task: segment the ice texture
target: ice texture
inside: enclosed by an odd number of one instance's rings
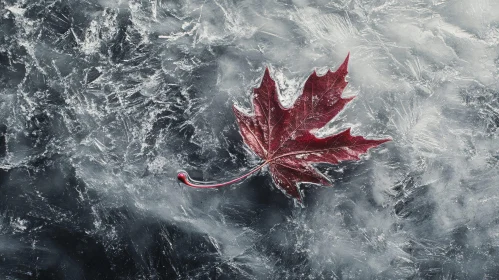
[[[0,0],[0,279],[499,279],[499,0],[418,0],[248,1],[90,0],[82,1]],[[177,183],[175,174],[184,168],[197,180],[220,181],[242,174],[260,162],[244,145],[231,110],[233,103],[249,110],[251,89],[257,86],[267,66],[278,83],[283,104],[290,106],[299,94],[306,77],[315,69],[320,73],[337,67],[350,51],[348,85],[343,96],[357,95],[356,99],[318,134],[330,134],[352,126],[352,133],[370,138],[392,137],[393,141],[374,149],[360,161],[318,166],[335,183],[333,188],[304,185],[304,209],[276,189],[265,171],[236,185],[215,190],[196,190]]]

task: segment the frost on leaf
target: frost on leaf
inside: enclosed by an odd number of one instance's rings
[[[346,79],[349,56],[335,72],[329,71],[324,76],[318,76],[315,71],[311,74],[304,85],[303,92],[290,108],[283,107],[278,98],[278,92],[275,81],[271,77],[268,67],[265,71],[260,87],[254,89],[252,114],[247,114],[234,106],[233,108],[244,142],[261,158],[267,163],[274,183],[286,194],[300,201],[302,197],[298,187],[298,183],[304,182],[330,186],[330,181],[313,167],[312,163],[326,163],[335,164],[347,160],[359,160],[359,155],[365,153],[370,149],[390,140],[389,139],[373,140],[366,139],[361,136],[352,136],[349,129],[340,133],[322,138],[316,137],[311,131],[321,128],[338,114],[354,97],[342,98],[341,95],[347,84]]]

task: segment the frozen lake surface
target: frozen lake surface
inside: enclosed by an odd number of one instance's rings
[[[0,0],[0,279],[499,279],[499,0],[424,0],[244,1],[90,0],[82,1]],[[222,181],[240,175],[260,162],[244,145],[233,115],[232,104],[249,109],[251,89],[257,86],[267,66],[279,85],[283,104],[291,106],[310,72],[336,69],[350,51],[348,84],[343,96],[358,96],[323,132],[333,133],[352,126],[352,134],[375,138],[390,137],[394,140],[370,151],[361,161],[318,166],[335,183],[333,188],[302,184],[305,207],[299,207],[275,187],[266,170],[238,184],[215,190],[196,190],[177,183],[176,172],[184,168],[197,180]]]

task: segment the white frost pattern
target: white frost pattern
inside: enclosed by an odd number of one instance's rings
[[[66,253],[67,248],[44,240],[51,227],[66,229],[101,249],[106,258],[137,264],[137,270],[121,278],[148,279],[161,276],[193,280],[209,275],[227,275],[231,279],[297,279],[307,275],[314,279],[473,279],[498,278],[499,265],[499,184],[499,2],[494,0],[416,1],[218,1],[67,1],[14,1],[3,9],[0,36],[0,196],[0,254],[25,266],[0,267],[0,275],[12,276],[18,269],[27,275],[46,268],[48,262],[32,264],[31,259],[57,260],[79,254]],[[353,134],[369,138],[390,136],[393,140],[359,161],[320,168],[333,182],[334,188],[305,188],[305,208],[297,208],[279,192],[267,190],[271,180],[264,175],[252,177],[239,185],[218,191],[198,191],[179,186],[173,174],[180,169],[197,170],[196,179],[220,180],[256,166],[256,160],[244,147],[235,126],[231,105],[238,102],[247,106],[251,89],[257,86],[266,66],[271,68],[285,106],[293,104],[312,69],[336,69],[350,51],[348,95],[357,95],[345,111],[317,134],[328,135],[353,126]],[[77,260],[62,265],[74,266]],[[85,278],[99,279],[97,274]]]

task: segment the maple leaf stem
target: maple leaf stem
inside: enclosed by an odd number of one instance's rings
[[[188,186],[195,188],[216,188],[229,185],[242,180],[247,177],[263,168],[266,165],[271,161],[265,161],[264,163],[254,168],[247,173],[241,176],[226,182],[221,183],[211,184],[193,180],[190,177],[187,172],[183,171],[180,171],[177,176],[178,180],[187,185]]]

